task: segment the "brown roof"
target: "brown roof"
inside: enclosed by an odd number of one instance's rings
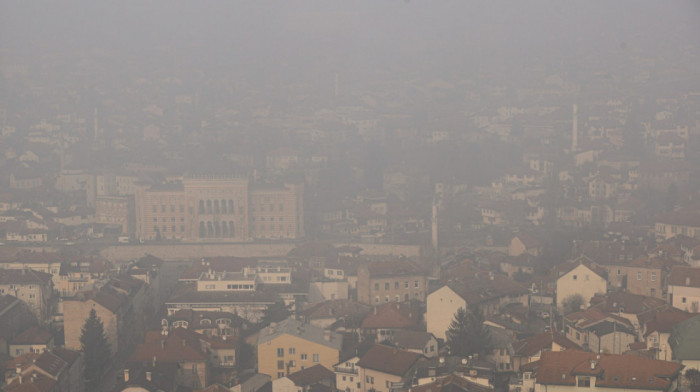
[[[399,330],[394,332],[393,339],[394,344],[401,348],[408,349],[423,349],[426,345],[430,339],[434,337],[431,333],[427,332],[420,331],[406,330]]]
[[[662,215],[656,220],[661,223],[669,224],[673,225],[693,227],[700,227],[700,213],[688,211],[683,212],[679,211],[675,211]]]
[[[432,383],[420,385],[411,388],[411,392],[444,392],[451,392],[455,390],[455,386],[457,391],[474,392],[486,392],[493,391],[493,388],[478,384],[457,375],[452,374]]]
[[[31,372],[22,376],[22,380],[21,383],[18,376],[10,383],[3,389],[8,392],[47,392],[51,391],[57,382],[57,381],[37,371],[31,371]]]
[[[668,285],[692,287],[700,288],[700,268],[689,267],[683,266],[676,266],[672,268],[668,281]]]
[[[599,354],[573,350],[559,352],[543,352],[541,357],[536,379],[537,384],[552,385],[574,385],[576,375],[596,376],[596,387],[666,390],[671,386],[671,379],[676,378],[683,366],[674,362],[647,359],[639,356],[627,355]]]
[[[406,276],[423,275],[426,273],[417,264],[410,260],[406,259],[399,259],[401,260],[387,261],[377,261],[367,264],[366,267],[371,277],[373,278],[385,276],[391,277]]]
[[[326,380],[335,381],[335,373],[319,364],[314,366],[298,371],[287,376],[297,386],[303,387]]]
[[[171,330],[167,336],[162,336],[160,331],[149,331],[146,336],[145,343],[138,345],[131,357],[129,362],[138,362],[153,361],[154,357],[158,361],[170,362],[187,361],[206,361],[207,357],[201,350],[201,345],[198,338],[199,334],[180,328],[176,328]]]
[[[529,290],[517,282],[502,274],[496,274],[486,271],[475,271],[472,276],[448,281],[447,284],[453,291],[459,295],[470,305],[478,304],[506,296],[515,296],[529,293]]]
[[[422,311],[414,304],[410,302],[404,303],[391,302],[379,305],[366,315],[362,322],[361,328],[370,329],[384,328],[389,329],[401,329],[414,327],[418,325],[420,321]]]
[[[527,233],[521,232],[514,237],[515,240],[515,238],[519,239],[526,249],[530,249],[539,247],[541,244],[539,240],[532,236]]]
[[[48,344],[53,337],[53,335],[48,331],[35,326],[24,331],[18,335],[13,338],[11,344],[17,345],[40,344]]]
[[[645,336],[657,331],[661,333],[670,333],[675,325],[688,319],[694,316],[692,314],[673,308],[661,311],[655,313],[653,318],[646,323]]]
[[[541,351],[551,350],[554,342],[565,349],[581,349],[578,345],[570,340],[563,334],[559,332],[544,332],[523,340],[513,343],[514,355],[526,357],[531,356]]]
[[[19,300],[15,297],[11,295],[0,295],[0,314],[4,313],[4,311],[14,305]]]
[[[338,299],[336,300],[330,300],[319,303],[309,307],[299,312],[299,314],[309,320],[330,318],[349,317],[364,317],[373,308],[369,305],[361,303],[356,301],[344,299]]]
[[[624,292],[613,292],[603,295],[596,295],[591,300],[591,306],[603,312],[615,313],[620,312],[632,314],[639,314],[648,311],[664,307],[667,305],[666,301],[658,298],[651,297]]]
[[[204,389],[198,389],[194,391],[196,392],[230,392],[231,390],[219,384],[214,384]]]
[[[423,355],[378,344],[376,344],[358,361],[357,366],[393,375],[404,376]]]
[[[47,284],[51,281],[52,275],[38,271],[27,269],[18,270],[10,269],[0,269],[0,284],[17,284],[21,285],[34,284],[40,285]]]

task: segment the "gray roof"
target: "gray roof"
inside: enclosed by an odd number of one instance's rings
[[[278,323],[273,323],[269,326],[261,330],[259,334],[257,344],[259,345],[275,339],[283,335],[292,335],[297,336],[302,339],[326,346],[340,351],[342,344],[342,335],[317,327],[313,325],[304,323],[292,317],[290,317]],[[326,338],[328,335],[329,339]]]
[[[678,360],[700,360],[700,332],[700,316],[696,316],[680,323],[673,327],[669,341],[673,354],[673,359]]]

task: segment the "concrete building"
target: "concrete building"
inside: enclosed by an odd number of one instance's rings
[[[407,259],[392,261],[381,261],[365,264],[358,268],[357,295],[359,302],[374,305],[389,302],[403,302],[411,300],[425,301],[427,294],[427,280],[425,272],[413,262]]]
[[[258,369],[260,373],[270,375],[273,381],[303,369],[319,364],[329,369],[339,362],[339,355],[342,344],[342,335],[302,322],[291,317],[279,323],[273,323],[259,332],[257,343]]]

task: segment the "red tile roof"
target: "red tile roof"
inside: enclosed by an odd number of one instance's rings
[[[689,267],[681,266],[675,266],[671,271],[668,281],[668,285],[692,287],[700,288],[700,268]]]
[[[42,285],[51,282],[52,275],[38,271],[27,269],[18,270],[4,269],[0,269],[0,284],[15,284],[24,285],[33,284]]]
[[[598,354],[580,351],[569,350],[561,352],[544,352],[540,360],[540,365],[537,371],[536,383],[547,385],[575,385],[576,376],[596,376],[596,387],[666,390],[671,386],[671,380],[677,377],[683,365],[673,362],[653,360],[637,356],[629,355]]]
[[[405,329],[418,326],[420,322],[422,312],[417,305],[410,302],[405,303],[389,302],[374,307],[373,311],[369,312],[362,321],[361,328],[370,329]]]
[[[201,350],[201,345],[196,333],[180,328],[175,328],[166,336],[162,336],[160,331],[150,331],[146,333],[145,343],[138,345],[130,359],[131,362],[145,362],[154,360],[165,362],[194,361],[206,361],[207,357]]]
[[[529,357],[541,351],[551,350],[554,342],[565,349],[580,349],[580,347],[575,343],[571,341],[563,334],[559,332],[544,332],[523,340],[514,343],[513,348],[516,356]]]
[[[31,371],[31,372],[22,376],[22,380],[20,383],[20,377],[17,377],[5,387],[4,391],[11,392],[47,392],[51,391],[57,382],[57,381],[37,371]]]
[[[423,355],[382,345],[376,344],[358,361],[357,366],[393,375],[404,376]]]
[[[335,381],[335,373],[319,364],[314,366],[298,371],[287,376],[297,386],[303,387],[326,380]]]
[[[24,331],[18,335],[13,338],[11,344],[19,345],[38,344],[48,344],[53,337],[50,331],[45,330],[35,326]]]
[[[489,392],[494,390],[492,388],[472,382],[462,377],[453,374],[432,383],[417,386],[410,389],[411,392],[443,392],[443,388],[446,392],[450,392],[455,390],[452,386],[457,386],[457,391],[472,392]]]

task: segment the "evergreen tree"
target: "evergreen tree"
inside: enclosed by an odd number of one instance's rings
[[[469,310],[463,308],[459,308],[446,334],[447,344],[452,355],[464,357],[475,354],[488,354],[493,348],[491,338],[488,330],[483,323],[483,317],[479,311],[473,309]]]
[[[82,328],[82,332],[80,340],[84,354],[84,360],[85,364],[84,375],[87,382],[99,380],[109,365],[111,356],[111,350],[104,331],[104,327],[102,321],[96,314],[95,310],[91,309],[89,316]]]

